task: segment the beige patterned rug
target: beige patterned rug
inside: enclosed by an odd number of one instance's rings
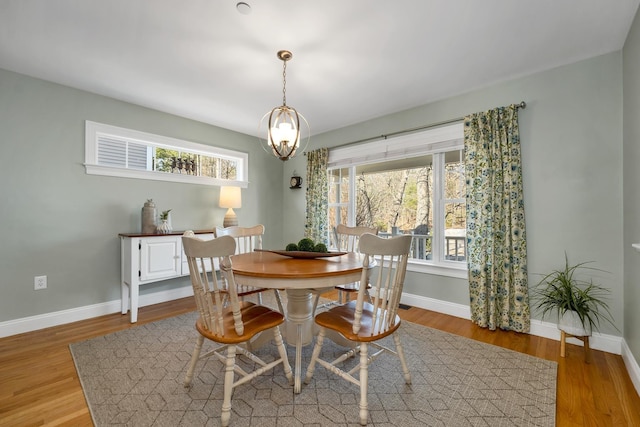
[[[397,358],[384,354],[373,363],[369,374],[369,426],[555,426],[556,363],[403,321],[400,332],[412,378],[412,385],[405,385]],[[194,328],[195,316],[194,312],[70,345],[77,369],[96,426],[219,426],[223,383],[222,363],[215,358],[198,365],[191,390],[186,390],[182,385],[197,333]],[[358,424],[358,388],[318,367],[310,384],[303,384],[302,392],[296,396],[280,366],[235,390],[232,402],[231,426],[352,426]],[[266,359],[277,353],[273,345],[266,345],[258,353]],[[341,348],[327,340],[322,350],[325,356]],[[303,374],[313,346],[306,346],[303,358]],[[294,351],[289,348],[289,358],[293,367]]]

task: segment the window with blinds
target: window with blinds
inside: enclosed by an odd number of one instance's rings
[[[248,154],[231,150],[171,138],[103,124],[87,121],[86,126],[85,155],[85,167],[88,174],[203,184],[216,185],[231,185],[246,187],[248,180]]]

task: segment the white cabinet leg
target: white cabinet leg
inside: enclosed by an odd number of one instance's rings
[[[138,315],[139,293],[139,285],[130,285],[131,297],[131,304],[130,313],[131,323],[136,323]]]
[[[121,283],[121,312],[123,315],[127,313],[129,306],[129,287],[123,280]]]

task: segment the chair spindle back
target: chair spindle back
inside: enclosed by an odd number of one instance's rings
[[[214,236],[219,237],[225,235],[233,237],[236,241],[236,254],[240,254],[252,252],[256,249],[262,249],[262,236],[264,235],[265,229],[264,225],[259,224],[251,227],[232,226],[227,228],[215,227],[214,232]]]
[[[359,240],[361,235],[368,233],[377,235],[378,231],[376,228],[361,226],[350,227],[343,224],[338,224],[335,228],[335,236],[337,248],[338,251],[357,252]]]
[[[359,246],[360,253],[365,253],[361,283],[371,283],[374,294],[372,298],[374,324],[372,329],[376,334],[381,333],[394,326],[404,283],[408,258],[412,239],[412,235],[405,235],[387,239],[371,234],[365,234],[360,237]],[[353,327],[353,331],[356,335],[360,330],[365,294],[365,288],[361,287],[358,293]]]
[[[187,257],[191,281],[198,311],[203,323],[207,329],[215,334],[223,335],[223,310],[224,298],[223,293],[227,293],[233,313],[235,331],[239,336],[245,332],[232,268],[231,255],[235,254],[236,248],[236,240],[229,236],[224,236],[211,240],[204,241],[195,237],[192,232],[186,231],[182,238],[183,248]],[[226,287],[225,282],[231,285]]]

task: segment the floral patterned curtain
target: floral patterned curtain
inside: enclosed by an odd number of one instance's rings
[[[306,199],[306,213],[305,236],[311,238],[317,243],[323,243],[328,245],[328,235],[327,231],[328,217],[328,179],[327,175],[328,161],[328,148],[321,148],[307,153],[307,176]]]
[[[498,328],[520,332],[528,332],[530,327],[530,314],[528,290],[524,204],[521,163],[521,152],[518,122],[518,106],[512,105],[480,113],[476,113],[464,118],[465,169],[467,189],[466,201],[467,217],[468,265],[469,276],[471,319],[480,326],[494,330]]]

